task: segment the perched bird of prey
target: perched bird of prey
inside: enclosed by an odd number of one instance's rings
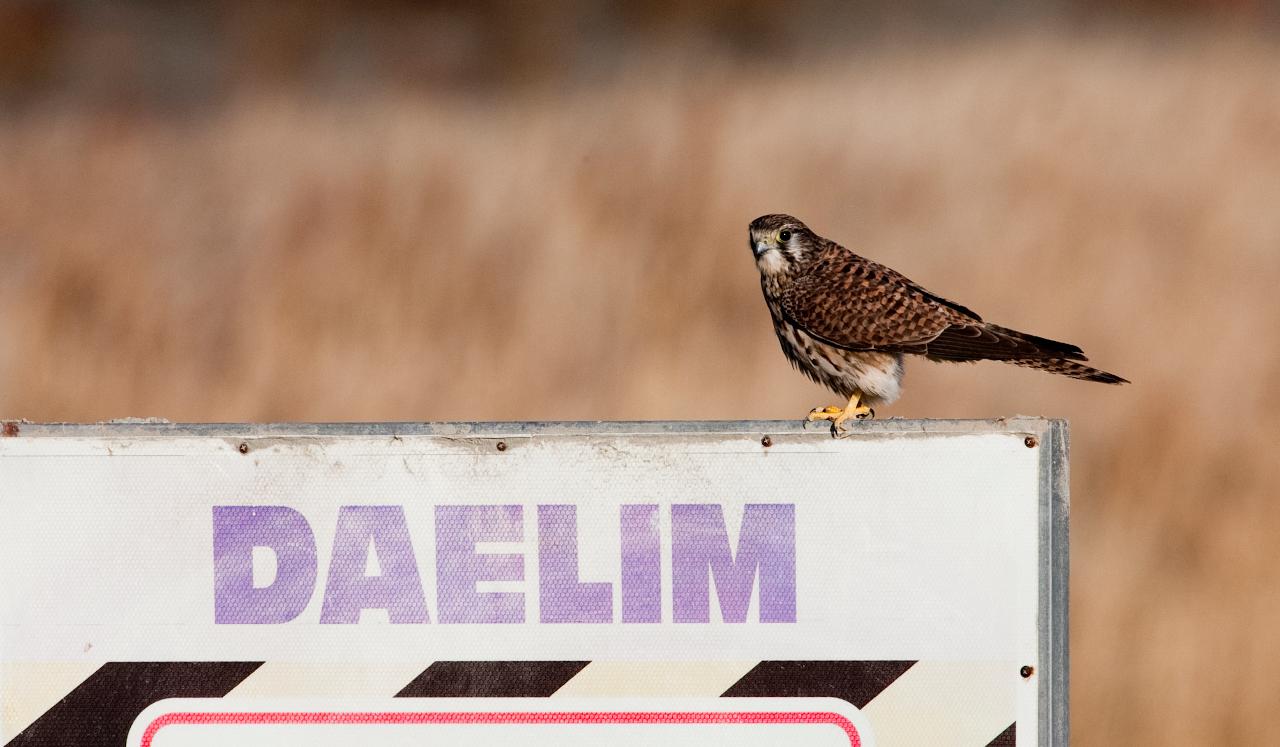
[[[1112,384],[1129,383],[1123,378],[1079,363],[1087,359],[1079,347],[990,324],[966,307],[933,294],[897,272],[816,234],[795,217],[776,213],[755,219],[749,226],[749,243],[761,276],[762,289],[784,354],[798,370],[848,400],[848,405],[813,409],[807,420],[831,421],[833,435],[843,435],[846,420],[874,417],[873,405],[893,402],[900,395],[904,355],[911,354],[938,361],[996,360],[1084,380]]]

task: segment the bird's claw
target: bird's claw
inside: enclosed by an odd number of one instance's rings
[[[848,437],[851,432],[844,426],[849,418],[840,418],[831,420],[831,431],[833,439],[842,439]],[[864,406],[857,409],[851,417],[856,420],[869,420],[875,418],[874,409]]]
[[[875,414],[873,409],[865,405],[856,405],[843,408],[836,406],[821,407],[812,409],[804,421],[804,425],[807,429],[808,424],[815,421],[830,421],[832,437],[837,439],[846,437],[849,433],[843,424],[849,419],[864,420],[874,418]]]
[[[812,422],[816,420],[830,420],[837,416],[843,412],[843,408],[836,406],[829,406],[825,407],[817,407],[812,409],[806,418],[806,422]]]
[[[808,414],[802,424],[806,430],[810,423],[818,421],[830,421],[834,423],[835,419],[843,412],[843,408],[836,406],[829,406],[825,407],[814,407]]]

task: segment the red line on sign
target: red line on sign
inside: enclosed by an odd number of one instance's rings
[[[862,747],[855,725],[843,716],[833,712],[587,712],[564,711],[560,712],[237,712],[178,712],[161,715],[148,725],[141,740],[141,747],[151,747],[155,734],[162,728],[173,725],[231,725],[286,724],[311,725],[344,724],[587,724],[829,724],[843,730],[849,739],[850,747]]]

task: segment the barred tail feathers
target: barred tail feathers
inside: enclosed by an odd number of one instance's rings
[[[1027,358],[1011,359],[1006,361],[1015,365],[1031,368],[1082,380],[1110,384],[1120,384],[1131,383],[1127,380],[1114,374],[1084,365],[1078,362],[1062,358]]]
[[[1112,384],[1130,383],[1122,377],[1082,364],[1087,358],[1079,347],[1072,344],[1041,337],[988,323],[952,324],[920,349],[908,351],[922,353],[932,360],[960,362],[980,360],[997,360],[1082,380]]]

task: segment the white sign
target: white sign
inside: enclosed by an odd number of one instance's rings
[[[555,688],[570,693],[593,677],[608,682],[589,694],[662,696],[671,692],[639,692],[626,676],[600,674],[607,668],[721,673],[706,688],[678,695],[771,697],[790,680],[825,676],[831,688],[798,694],[840,696],[859,718],[898,687],[922,702],[967,678],[979,701],[962,708],[988,742],[1016,724],[1017,740],[1033,743],[1044,719],[1063,720],[1049,690],[1055,615],[1065,615],[1065,564],[1053,569],[1056,548],[1052,488],[1063,481],[1064,428],[1046,420],[1026,419],[994,423],[873,422],[843,441],[783,424],[384,426],[19,426],[17,435],[0,441],[0,693],[21,703],[5,707],[4,739],[41,727],[42,704],[21,693],[51,690],[90,671],[80,688],[86,694],[107,675],[128,683],[128,663],[251,663],[253,673],[217,672],[236,681],[209,706],[215,710],[257,681],[271,698],[324,695],[305,674],[307,667],[330,667],[338,696],[350,677],[377,679],[389,664],[411,662],[378,696],[515,694],[409,685],[449,662],[580,662],[569,674],[450,675],[489,683],[568,677]],[[751,729],[735,724],[651,725],[668,739],[721,740],[705,731]],[[881,729],[909,734],[911,718],[898,706],[867,727],[864,745]],[[448,732],[464,740],[525,731],[528,724],[502,723]],[[861,663],[854,674],[803,666],[805,662]],[[599,723],[573,734],[640,727]],[[863,686],[865,669],[892,684]],[[559,733],[545,743],[574,744]],[[873,699],[844,694],[862,687]],[[213,743],[171,738],[173,745]]]

